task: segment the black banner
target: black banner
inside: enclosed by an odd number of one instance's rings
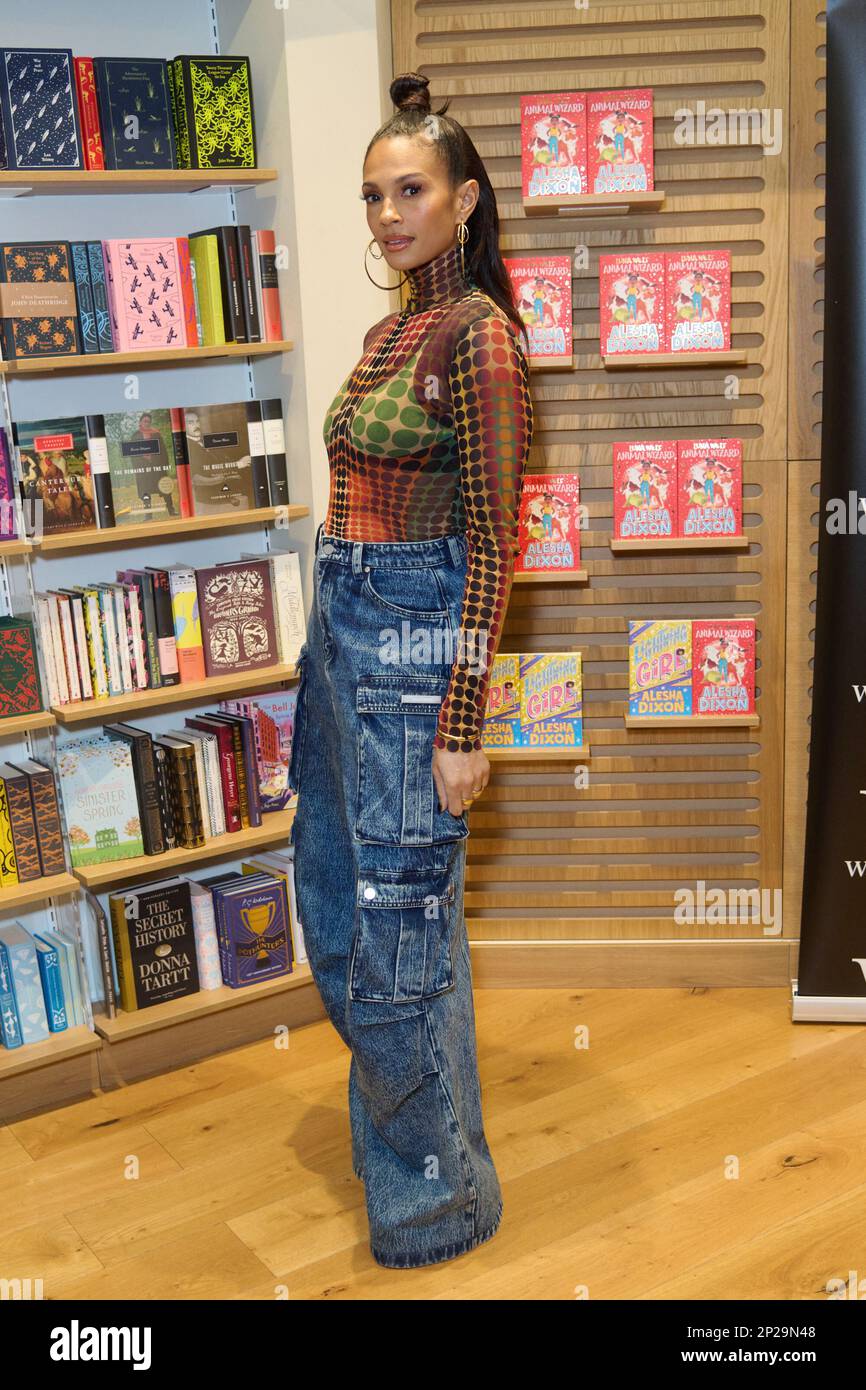
[[[827,151],[823,415],[817,596],[811,738],[797,996],[864,997],[863,1011],[850,1010],[851,1022],[866,1018],[866,214],[866,147],[862,118],[864,78],[866,71],[866,5],[863,0],[829,0],[827,7]],[[789,669],[788,679],[808,678]],[[830,1008],[825,1016],[841,1017]]]

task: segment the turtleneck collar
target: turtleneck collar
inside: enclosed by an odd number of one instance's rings
[[[406,307],[410,313],[421,312],[437,304],[458,299],[473,287],[473,280],[462,277],[461,268],[461,248],[456,241],[453,246],[421,266],[408,269],[406,290],[409,296]]]

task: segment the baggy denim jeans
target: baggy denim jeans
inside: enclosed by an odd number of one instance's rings
[[[351,1051],[349,1098],[353,1169],[364,1184],[372,1255],[388,1267],[415,1267],[451,1259],[492,1238],[502,1219],[502,1193],[483,1129],[469,948],[463,911],[467,818],[441,810],[432,773],[433,738],[455,655],[466,572],[467,542],[461,534],[414,542],[362,542],[329,537],[320,525],[316,538],[314,600],[298,665],[300,671],[289,780],[299,795],[292,831],[297,901],[313,976],[333,1025]]]

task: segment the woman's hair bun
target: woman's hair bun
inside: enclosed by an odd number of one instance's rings
[[[414,72],[401,75],[395,78],[390,85],[389,93],[394,106],[401,110],[417,109],[423,113],[430,113],[429,79]]]

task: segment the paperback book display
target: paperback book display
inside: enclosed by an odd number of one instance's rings
[[[654,189],[653,122],[653,94],[651,88],[623,91],[593,92],[586,95],[586,135],[588,186],[590,193],[614,193],[648,191]]]
[[[685,537],[742,536],[742,444],[740,439],[704,440],[678,440],[679,535]]]
[[[619,539],[654,538],[672,537],[677,535],[677,447],[675,442],[666,441],[614,442],[613,458],[614,536]]]
[[[522,182],[524,198],[581,195],[587,193],[585,96],[580,93],[521,95],[521,126]]]
[[[535,259],[504,258],[511,285],[515,306],[527,328],[530,362],[537,366],[572,365],[573,359],[571,260],[566,256],[552,256]]]
[[[663,719],[689,716],[735,717],[755,714],[755,619],[696,620],[679,619],[655,622],[629,621],[629,715]]]
[[[514,563],[514,574],[554,574],[567,576],[580,570],[580,537],[581,521],[579,477],[577,473],[557,474],[526,474],[523,479],[518,522],[519,550]]]
[[[492,665],[481,740],[485,749],[531,748],[539,751],[582,747],[583,741],[582,682],[582,653],[570,651],[558,653],[497,654]]]
[[[642,441],[617,442],[613,446],[614,537],[619,540],[674,538],[705,538],[742,535],[742,445],[739,439],[718,440]]]
[[[600,343],[603,356],[637,353],[682,353],[730,350],[731,342],[731,251],[700,251],[671,253],[637,252],[599,256]]]
[[[536,197],[562,197],[572,194],[602,194],[650,191],[654,188],[653,132],[653,94],[651,88],[630,90],[523,95],[521,99],[522,197],[527,200]]]

